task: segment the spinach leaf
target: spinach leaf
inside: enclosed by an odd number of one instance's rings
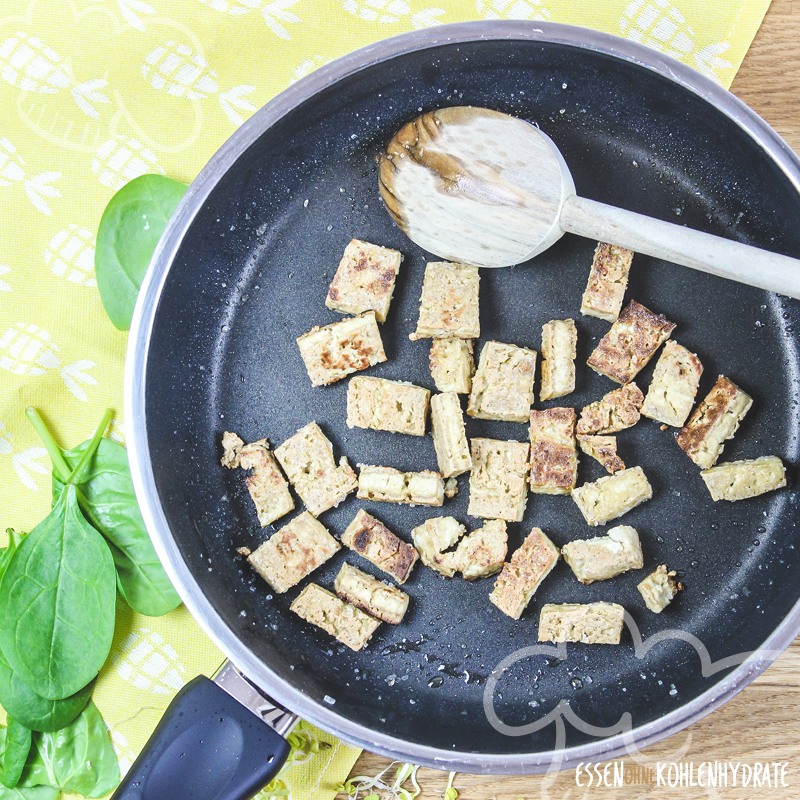
[[[11,557],[0,585],[0,648],[14,671],[39,694],[49,699],[63,699],[82,689],[98,672],[109,652],[114,628],[115,572],[111,555],[103,538],[84,518],[78,506],[74,481],[80,481],[89,460],[99,445],[109,417],[107,412],[51,512],[20,544]]]
[[[8,545],[0,551],[0,578],[3,575],[13,555],[21,542],[27,534],[15,531],[13,528],[7,528],[6,532],[8,536]]]
[[[13,788],[17,785],[30,752],[32,741],[32,730],[9,717],[3,752],[3,769],[0,779],[5,787]]]
[[[129,329],[138,292],[151,258],[168,221],[188,187],[180,182],[161,175],[147,174],[133,180],[121,188],[110,201],[102,216],[97,235],[95,255],[95,270],[98,287],[105,310],[114,325],[121,330]]]
[[[25,787],[17,786],[13,788],[8,788],[0,783],[0,800],[58,800],[60,793],[59,788],[43,785],[32,787]]]
[[[176,608],[181,602],[159,560],[143,521],[135,496],[125,449],[115,442],[104,438],[89,463],[80,488],[79,503],[87,519],[107,540],[116,566],[119,591],[130,607],[139,613],[150,616],[162,615]],[[71,450],[63,452],[63,457],[71,470],[76,465],[88,446],[86,442]],[[58,496],[63,489],[63,483],[54,470],[53,481],[54,496]]]

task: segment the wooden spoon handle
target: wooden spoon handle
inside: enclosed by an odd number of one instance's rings
[[[800,260],[763,250],[730,240],[573,195],[566,200],[562,208],[560,224],[564,231],[627,248],[631,250],[718,276],[794,298],[800,298]]]

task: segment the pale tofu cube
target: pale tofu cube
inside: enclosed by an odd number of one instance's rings
[[[358,651],[363,648],[380,624],[380,620],[376,619],[353,605],[342,600],[332,593],[314,583],[307,585],[290,606],[291,610],[303,619],[320,628],[354,651]]]
[[[608,579],[632,569],[639,569],[643,567],[643,556],[638,532],[630,526],[617,526],[609,530],[607,535],[586,540],[575,540],[564,545],[561,550],[562,556],[582,584],[587,585],[595,581]]]
[[[515,619],[519,619],[541,583],[554,567],[559,557],[559,550],[539,528],[534,527],[521,545],[512,555],[509,561],[503,566],[488,599],[504,613]]]
[[[562,397],[575,390],[575,365],[577,338],[577,331],[573,319],[551,321],[542,326],[542,351],[540,401]]]
[[[656,613],[661,613],[677,594],[678,591],[683,589],[683,585],[674,580],[676,571],[667,571],[666,565],[660,565],[656,570],[639,583],[637,587],[645,602],[647,608]]]
[[[444,488],[444,496],[449,499],[451,499],[457,495],[459,490],[457,479],[455,477],[451,477],[445,481]]]
[[[572,491],[572,496],[588,524],[592,526],[605,523],[623,515],[652,497],[652,489],[641,467],[637,466],[603,477],[592,483],[587,483]]]
[[[617,440],[615,436],[583,435],[578,434],[577,439],[580,449],[585,453],[599,462],[611,475],[625,469],[625,464],[617,453]]]
[[[576,428],[576,432],[583,435],[604,434],[614,433],[633,426],[639,421],[641,408],[644,401],[644,397],[637,384],[633,382],[607,393],[604,397],[582,409]]]
[[[545,604],[540,611],[538,641],[561,642],[577,642],[589,644],[620,644],[625,612],[620,604],[604,602],[595,602],[587,604]]]
[[[482,527],[472,532],[460,541],[455,552],[455,567],[465,579],[470,581],[494,575],[502,569],[507,554],[508,546],[506,523],[502,520],[488,520]]]
[[[663,342],[667,340],[676,326],[661,315],[656,314],[635,301],[631,301],[619,315],[609,331],[603,337],[587,361],[588,365],[597,372],[621,384],[628,384],[649,361]]]
[[[264,527],[293,510],[295,506],[294,501],[289,491],[289,485],[282,473],[270,449],[268,440],[264,439],[245,445],[242,439],[232,432],[225,432],[222,441],[224,454],[220,463],[229,468],[253,469],[253,473],[246,478],[245,482],[254,504],[260,525]]]
[[[479,438],[473,438],[471,442],[472,468],[469,479],[470,495],[467,513],[471,516],[520,522],[524,514],[527,497],[527,463],[529,448],[527,443]]]
[[[725,441],[733,437],[742,420],[752,405],[752,398],[724,376],[719,376],[715,385],[706,397],[695,410],[687,423],[679,432],[676,439],[678,444],[695,464],[704,469],[712,467],[723,450]]]
[[[540,411],[534,410],[530,412],[530,490],[535,493],[552,494],[569,494],[576,484],[578,461],[574,430],[576,417],[574,409],[558,407]]]
[[[521,422],[527,422],[534,395],[533,389],[537,352],[533,350],[493,341],[485,343],[481,352],[478,367],[473,380],[466,413],[475,418]]]
[[[412,530],[412,539],[423,563],[446,577],[453,577],[456,570],[456,563],[455,552],[445,553],[444,551],[452,547],[459,541],[466,531],[465,527],[452,517],[436,517],[427,520],[421,525]]]
[[[298,346],[313,386],[326,385],[337,381],[357,371],[363,370],[378,363],[387,361],[374,312],[367,312],[359,316],[342,320],[323,327],[316,326],[296,339]]]
[[[624,248],[600,242],[596,248],[586,289],[582,297],[581,314],[597,317],[613,323],[619,315],[628,281],[633,252]]]
[[[703,368],[697,356],[675,341],[670,340],[666,343],[655,368],[652,380],[640,412],[645,416],[668,425],[679,427],[683,426],[693,406]]]
[[[377,320],[382,323],[386,321],[402,257],[398,251],[354,239],[347,246],[329,288],[325,303],[328,308],[346,314],[360,314],[367,311],[374,311]]]
[[[431,262],[426,265],[421,296],[419,318],[416,331],[408,337],[413,340],[424,338],[451,338],[474,339],[480,336],[479,309],[479,273],[477,267],[453,262]]]
[[[358,478],[345,457],[341,458],[338,467],[334,460],[332,444],[320,429],[316,422],[311,422],[275,450],[275,455],[287,476],[310,513],[316,516],[325,511],[340,504],[358,485]]]
[[[402,433],[418,436],[425,435],[426,422],[430,390],[409,383],[364,376],[350,378],[347,394],[347,425],[351,428],[356,427]]]
[[[726,463],[704,470],[701,475],[711,495],[713,501],[725,500],[734,501],[751,498],[786,486],[785,468],[780,458],[773,456],[766,456],[751,460],[744,460]]]
[[[376,618],[393,625],[400,624],[409,605],[409,596],[399,589],[381,581],[349,564],[344,563],[335,579],[334,590],[339,597]]]
[[[402,472],[394,468],[359,464],[358,495],[359,499],[414,505],[442,506],[444,499],[444,480],[438,472],[428,470],[420,472]]]
[[[435,394],[431,399],[431,414],[433,441],[440,473],[445,478],[450,478],[471,470],[472,464],[459,397],[454,393]]]
[[[475,370],[473,356],[473,340],[454,338],[447,339],[432,339],[429,360],[430,372],[437,389],[441,392],[454,392],[460,394],[467,394],[471,391],[472,377]]]
[[[401,540],[377,519],[364,510],[360,509],[341,537],[342,543],[390,575],[402,585],[407,580],[418,558],[417,550],[411,545]]]
[[[263,578],[272,586],[276,593],[283,593],[295,585],[330,558],[342,547],[325,527],[308,512],[303,512],[278,531],[249,555],[248,561]]]

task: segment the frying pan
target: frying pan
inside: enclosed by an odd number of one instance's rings
[[[254,115],[225,143],[191,186],[159,244],[137,305],[127,363],[126,399],[131,461],[139,500],[155,545],[184,602],[222,651],[266,694],[301,717],[371,751],[442,769],[492,773],[528,773],[547,770],[557,750],[562,767],[619,756],[634,742],[640,748],[691,723],[743,689],[800,631],[796,475],[800,303],[642,256],[635,257],[627,295],[678,324],[673,337],[701,357],[705,367],[698,398],[724,373],[754,397],[754,405],[721,460],[779,454],[788,465],[790,488],[744,502],[713,504],[694,466],[674,443],[674,433],[647,419],[619,435],[620,454],[628,466],[641,465],[653,485],[654,498],[623,517],[641,533],[646,569],[583,587],[560,562],[519,621],[508,619],[487,600],[493,581],[447,580],[419,565],[406,586],[412,604],[403,625],[381,627],[365,649],[355,654],[288,610],[300,587],[278,596],[250,568],[236,548],[255,548],[277,528],[260,529],[240,472],[219,467],[222,431],[234,430],[248,442],[267,436],[275,447],[313,419],[333,442],[336,457],[411,470],[435,467],[432,440],[345,427],[346,381],[312,389],[294,340],[313,326],[340,318],[323,306],[327,288],[347,242],[354,237],[397,249],[405,255],[383,336],[388,360],[368,373],[434,388],[428,370],[428,344],[407,340],[416,320],[424,264],[429,257],[393,226],[378,197],[375,158],[398,128],[422,111],[459,103],[495,108],[539,124],[562,150],[581,195],[789,255],[800,257],[800,162],[761,119],[716,84],[672,59],[616,37],[553,23],[483,22],[440,27],[389,39],[340,59],[294,85]],[[615,387],[582,365],[608,324],[577,314],[594,244],[568,235],[530,264],[481,272],[481,343],[493,339],[538,348],[543,322],[573,316],[579,326],[577,392],[545,406],[567,404],[580,408]],[[621,602],[644,639],[662,633],[664,640],[636,652],[630,632],[617,647],[571,645],[555,654],[530,652],[497,678],[492,707],[504,725],[523,726],[547,715],[563,700],[583,725],[544,726],[523,735],[505,735],[484,714],[484,689],[498,663],[536,642],[538,610],[544,602]],[[481,522],[467,517],[467,476],[460,477],[460,494],[440,509],[360,502],[354,495],[320,520],[339,535],[362,506],[408,541],[413,527],[432,515],[453,515],[474,530]],[[569,497],[530,496],[523,522],[509,525],[509,550],[515,549],[535,524],[559,544],[605,532],[588,528]],[[661,563],[678,570],[686,590],[659,616],[645,609],[635,585]],[[467,419],[467,435],[526,441],[526,425]],[[309,578],[329,589],[344,559],[375,572],[351,552],[342,551]],[[697,651],[673,631],[697,637],[717,667],[703,670]],[[578,483],[601,477],[601,465],[583,458]],[[630,714],[632,734],[619,728],[622,713]],[[762,654],[742,664],[740,654],[760,649]],[[653,364],[636,381],[647,387]]]

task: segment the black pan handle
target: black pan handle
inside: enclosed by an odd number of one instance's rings
[[[245,705],[216,682],[199,675],[180,690],[170,704],[145,747],[113,795],[111,800],[175,800],[181,798],[196,800],[249,800],[277,775],[292,749],[285,739],[249,705]],[[295,716],[282,711],[284,719],[290,718],[289,730]],[[255,694],[253,689],[237,671],[240,680]],[[259,695],[273,711],[277,707]],[[236,670],[227,664],[220,670]]]

